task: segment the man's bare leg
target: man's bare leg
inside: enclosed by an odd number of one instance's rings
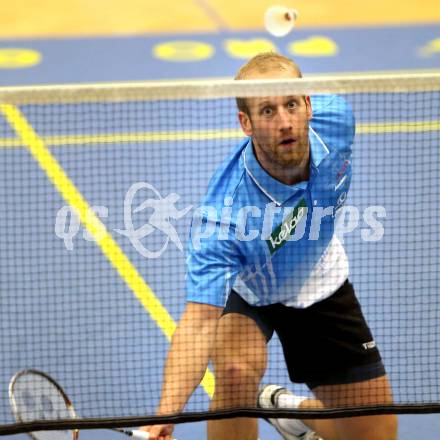
[[[305,399],[299,403],[298,408],[305,409],[314,409],[350,406],[357,406],[391,404],[393,400],[387,376],[351,384],[322,386],[312,389],[317,399]],[[393,415],[383,415],[333,419],[306,419],[302,422],[325,440],[397,440],[397,417]],[[290,400],[291,396],[280,393],[278,398],[276,407],[283,408],[296,407],[291,405],[298,397]],[[290,427],[299,421],[288,419],[277,419],[277,424],[288,431],[293,431]]]
[[[266,341],[258,326],[248,317],[234,313],[230,313],[221,318],[218,325],[214,352],[212,357],[216,383],[215,392],[211,403],[210,410],[245,407],[254,407],[256,403],[259,384],[265,371],[267,362]],[[208,421],[208,440],[230,440],[234,439],[247,440],[258,440],[258,420],[250,418],[237,418]]]
[[[321,386],[313,389],[314,394],[324,407],[331,407],[381,405],[391,404],[393,401],[391,389],[388,378],[386,375],[378,378],[350,384]],[[334,427],[330,427],[327,420],[316,420],[310,421],[310,425],[326,440],[327,436],[334,435],[336,430],[337,435],[336,440],[397,440],[397,415],[388,415],[366,416],[335,419],[332,420]],[[328,440],[333,440],[331,436]],[[312,405],[313,401],[308,404]]]

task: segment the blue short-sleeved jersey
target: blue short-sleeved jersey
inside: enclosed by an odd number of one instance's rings
[[[218,169],[211,180],[202,204],[193,217],[188,245],[187,266],[187,300],[219,306],[223,306],[232,287],[249,303],[256,305],[265,305],[279,302],[305,308],[317,299],[303,301],[300,294],[322,263],[322,258],[332,248],[331,254],[346,253],[334,246],[335,212],[345,201],[351,178],[351,147],[354,136],[354,117],[348,104],[340,97],[332,95],[320,95],[311,98],[313,113],[309,129],[309,136],[311,156],[309,180],[291,186],[274,179],[261,167],[254,154],[251,138],[246,139]],[[329,296],[338,286],[332,290],[330,281],[330,290],[320,297]],[[325,270],[319,276],[324,277]]]

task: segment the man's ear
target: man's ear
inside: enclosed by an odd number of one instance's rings
[[[310,96],[306,96],[305,99],[307,109],[306,109],[308,121],[309,120],[312,118],[313,114],[313,113]]]
[[[244,132],[246,136],[252,136],[253,132],[252,128],[252,124],[250,118],[245,112],[239,111],[238,114],[238,118],[243,131]]]

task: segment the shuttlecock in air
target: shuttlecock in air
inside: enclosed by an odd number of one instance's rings
[[[264,18],[264,22],[266,30],[272,35],[277,37],[281,37],[286,35],[294,28],[296,20],[298,16],[298,12],[294,9],[282,6],[271,6],[266,10]]]

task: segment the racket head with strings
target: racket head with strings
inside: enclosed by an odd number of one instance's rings
[[[22,423],[37,421],[42,420],[49,421],[55,421],[61,419],[73,419],[77,417],[72,403],[62,388],[55,380],[45,373],[34,369],[26,369],[18,372],[11,378],[9,385],[9,398],[12,412],[16,421]],[[28,435],[35,440],[78,440],[78,430],[60,430],[58,431],[41,431],[29,432]]]

